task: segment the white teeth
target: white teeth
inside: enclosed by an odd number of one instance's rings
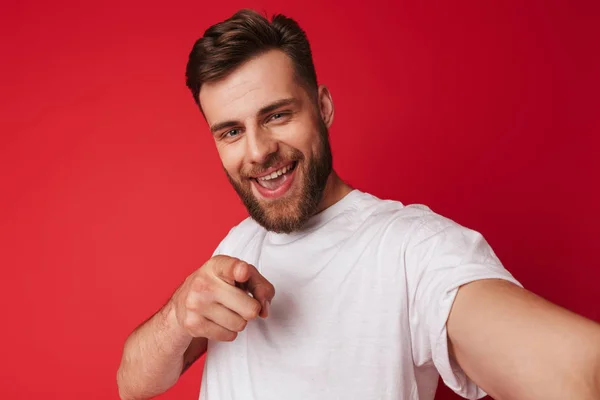
[[[273,179],[284,174],[291,169],[291,165],[282,168],[278,170],[273,172],[269,175],[267,175],[263,177],[258,178],[258,180],[262,180],[264,181]]]

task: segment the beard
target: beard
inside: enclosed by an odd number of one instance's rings
[[[237,181],[226,171],[227,177],[247,209],[250,216],[266,230],[278,233],[289,233],[299,230],[312,216],[316,214],[323,195],[327,180],[332,170],[332,156],[328,134],[328,130],[323,121],[319,118],[319,148],[317,153],[312,157],[308,159],[298,150],[294,149],[284,157],[279,153],[271,154],[263,165],[254,173],[243,174],[243,176],[254,176],[267,169],[284,161],[296,161],[296,170],[302,166],[302,175],[295,171],[294,179],[301,179],[299,193],[286,197],[265,202],[260,200],[253,194],[250,179],[244,178],[246,182]]]

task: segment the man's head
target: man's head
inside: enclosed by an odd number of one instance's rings
[[[210,126],[223,166],[230,181],[254,219],[268,230],[287,233],[299,229],[318,209],[329,176],[332,170],[332,159],[328,136],[328,128],[333,120],[333,105],[328,89],[318,86],[309,44],[304,33],[295,21],[280,15],[274,16],[271,22],[253,11],[243,10],[224,22],[214,25],[195,44],[187,64],[187,84]]]

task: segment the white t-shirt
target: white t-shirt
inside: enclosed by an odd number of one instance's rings
[[[405,206],[396,201],[382,200],[355,189],[336,204],[311,218],[303,230],[288,234],[270,233],[249,218],[233,228],[214,253],[236,257],[254,265],[277,289],[268,318],[252,320],[233,342],[209,342],[200,395],[200,400],[254,399],[258,400],[357,399],[378,399],[427,400],[434,399],[439,374],[450,388],[463,397],[474,399],[485,395],[448,356],[446,322],[458,287],[471,281],[491,278],[504,279],[520,285],[503,266],[481,235],[435,213],[423,205]]]

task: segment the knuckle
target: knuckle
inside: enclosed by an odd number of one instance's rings
[[[218,255],[213,257],[209,260],[205,266],[206,271],[210,274],[214,276],[221,276],[224,274],[226,265],[227,265],[228,256]]]
[[[259,283],[261,284],[257,284],[254,291],[256,295],[260,298],[269,298],[274,289],[272,285],[267,283]]]
[[[247,325],[247,321],[241,318],[235,323],[235,327],[234,331],[239,332],[243,331]]]
[[[235,332],[227,331],[223,331],[219,336],[219,340],[222,341],[226,342],[230,342],[236,339],[238,334]]]
[[[229,264],[238,260],[237,258],[225,255],[219,255],[212,257],[207,264],[212,268],[218,270],[228,265]]]
[[[192,293],[191,291],[185,299],[184,304],[185,308],[190,310],[194,310],[198,307],[198,303],[196,297],[193,292]]]
[[[190,291],[187,296],[185,300],[184,305],[188,310],[198,311],[204,308],[208,305],[213,302],[213,296],[212,292],[205,292],[207,291],[200,292],[194,291]]]
[[[198,316],[194,313],[187,313],[185,317],[184,316],[183,325],[184,329],[188,330],[189,331],[195,331],[198,326],[200,321],[199,320]]]
[[[248,308],[247,313],[247,319],[253,319],[257,318],[259,314],[261,309],[261,304],[254,300]]]

